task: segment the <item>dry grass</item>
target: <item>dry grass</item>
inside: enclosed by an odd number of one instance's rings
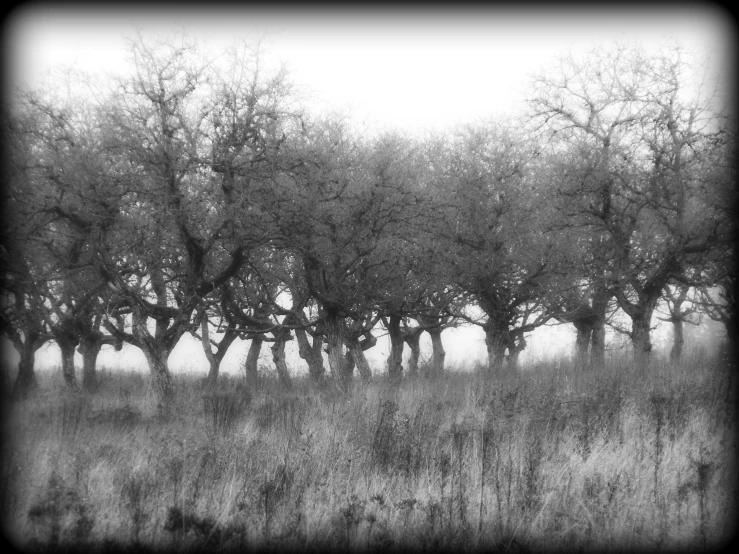
[[[492,378],[481,371],[408,381],[396,388],[379,379],[370,385],[357,384],[347,396],[331,393],[299,380],[289,395],[268,381],[257,391],[247,391],[236,380],[222,379],[218,390],[203,398],[198,379],[179,379],[176,415],[166,422],[156,419],[155,399],[142,375],[107,373],[101,376],[101,391],[95,396],[72,397],[46,384],[34,397],[14,405],[2,420],[6,431],[0,476],[4,533],[24,549],[78,547],[97,552],[114,547],[186,550],[274,549],[387,550],[690,550],[715,549],[732,536],[737,488],[735,425],[735,378],[715,361],[705,358],[637,374],[622,362],[598,372],[575,373],[567,364]]]

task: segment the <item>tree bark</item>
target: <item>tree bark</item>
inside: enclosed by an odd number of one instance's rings
[[[325,318],[325,323],[329,366],[331,375],[340,387],[344,390],[347,390],[350,378],[345,370],[345,363],[343,353],[344,336],[343,327],[343,321],[337,314],[327,311]]]
[[[682,318],[678,317],[676,318],[672,318],[673,338],[673,344],[670,353],[670,358],[671,362],[676,363],[680,362],[682,355],[685,340],[684,335],[683,322]]]
[[[653,313],[658,297],[649,298],[641,302],[637,307],[633,308],[630,315],[632,319],[632,330],[631,335],[634,354],[634,362],[637,368],[646,368],[649,364],[652,350],[651,335],[651,322]]]
[[[348,349],[347,358],[352,358],[347,360],[347,363],[351,362],[353,368],[355,365],[358,371],[359,371],[360,375],[365,382],[369,382],[371,379],[371,370],[364,353],[364,349],[361,343],[357,339],[351,338],[347,338],[345,341]]]
[[[586,368],[589,360],[589,350],[594,331],[591,323],[580,321],[574,321],[573,324],[575,326],[577,333],[575,353],[575,367],[579,370]]]
[[[648,365],[652,347],[650,338],[649,323],[642,318],[633,321],[632,330],[632,341],[634,353],[634,360],[635,364],[638,368],[642,368]]]
[[[147,348],[142,349],[150,369],[154,388],[159,402],[157,407],[159,415],[166,418],[171,414],[174,398],[174,387],[168,367],[169,350],[163,347],[157,347],[151,345]]]
[[[321,335],[317,333],[313,338],[312,346],[308,338],[308,334],[305,329],[295,329],[295,334],[299,349],[299,354],[303,360],[307,363],[309,371],[309,375],[312,380],[318,382],[325,376],[325,369],[323,364],[322,349],[323,340]]]
[[[257,335],[252,338],[244,366],[247,383],[251,386],[256,384],[259,380],[258,365],[258,361],[263,341],[263,337]]]
[[[415,328],[413,329],[408,329],[404,334],[404,339],[410,348],[411,354],[408,363],[408,373],[413,376],[417,375],[419,370],[420,350],[420,338],[423,330],[419,328]]]
[[[210,337],[207,317],[203,316],[201,320],[201,343],[204,353],[209,364],[209,371],[205,381],[206,389],[215,386],[219,371],[219,362],[214,355],[211,348]]]
[[[165,344],[151,336],[147,328],[147,316],[141,307],[135,306],[132,311],[132,330],[136,344],[143,352],[149,365],[153,386],[159,402],[158,409],[159,415],[166,418],[170,415],[174,399],[174,387],[168,367],[168,358],[172,349]]]
[[[607,311],[609,298],[608,294],[603,286],[596,286],[592,301],[592,308],[595,316],[591,332],[591,342],[590,363],[592,368],[603,368],[605,363],[605,344]]]
[[[276,369],[279,379],[284,388],[288,390],[292,390],[292,383],[286,362],[285,353],[285,346],[288,340],[293,339],[288,329],[279,329],[274,331],[275,337],[275,341],[271,348]]]
[[[103,344],[103,333],[97,330],[92,330],[81,338],[79,349],[83,358],[83,374],[82,385],[85,392],[95,392],[98,387],[98,383],[96,367],[96,361]]]
[[[488,367],[491,372],[499,372],[502,368],[507,342],[503,334],[497,329],[492,326],[484,326],[486,347],[488,356]]]
[[[427,330],[431,338],[432,348],[432,361],[431,366],[432,374],[436,376],[440,375],[444,372],[445,364],[445,357],[446,353],[443,347],[441,336],[442,330],[441,328]]]
[[[74,362],[75,349],[78,343],[77,337],[66,329],[60,328],[54,330],[54,334],[55,340],[61,351],[61,357],[62,373],[65,383],[70,390],[75,393],[80,393],[82,390],[77,381]]]
[[[402,357],[404,342],[400,327],[401,317],[392,313],[387,324],[387,328],[391,343],[391,347],[387,363],[388,377],[393,381],[399,381],[402,377]]]
[[[511,341],[511,345],[509,347],[508,368],[511,370],[516,370],[518,367],[519,356],[522,351],[526,348],[527,344],[523,336],[520,336],[517,342]]]
[[[11,398],[19,400],[24,398],[30,393],[38,388],[38,382],[36,376],[34,367],[35,361],[35,351],[47,341],[40,339],[40,334],[35,332],[29,333],[24,341],[19,340],[13,340],[14,344],[20,355],[18,367],[18,373],[11,394]]]

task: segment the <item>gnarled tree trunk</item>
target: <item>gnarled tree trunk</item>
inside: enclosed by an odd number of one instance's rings
[[[153,386],[159,402],[158,409],[160,416],[166,417],[170,415],[174,399],[174,387],[168,367],[168,358],[172,349],[162,341],[152,337],[147,328],[147,315],[141,307],[135,306],[132,311],[132,329],[136,345],[141,348],[149,365]]]
[[[230,327],[225,331],[220,342],[216,344],[216,353],[211,350],[211,342],[207,319],[204,316],[201,322],[201,344],[209,364],[209,371],[204,383],[204,388],[209,389],[215,387],[218,377],[221,363],[231,345],[238,336],[236,330]]]
[[[308,334],[306,330],[298,327],[295,331],[296,339],[298,343],[299,354],[303,360],[307,363],[310,377],[313,381],[319,381],[325,376],[325,369],[323,363],[322,351],[323,341],[323,337],[317,332],[313,337],[313,344],[311,344],[308,338]]]
[[[365,348],[363,346],[364,341],[361,342],[354,338],[347,337],[345,341],[348,350],[347,355],[347,363],[351,363],[351,367],[356,367],[359,372],[362,379],[368,382],[371,380],[371,370],[364,353]]]

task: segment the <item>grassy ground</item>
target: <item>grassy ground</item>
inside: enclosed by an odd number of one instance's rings
[[[3,501],[3,531],[23,549],[77,547],[93,552],[129,546],[156,550],[233,549],[319,550],[439,549],[520,551],[583,550],[713,550],[732,536],[737,495],[735,377],[713,359],[691,359],[678,367],[656,366],[646,374],[617,363],[602,371],[577,373],[567,366],[531,368],[516,375],[489,377],[483,371],[449,374],[434,380],[416,379],[394,388],[380,379],[370,385],[358,384],[345,396],[300,381],[289,395],[268,379],[257,391],[247,392],[237,380],[222,379],[219,393],[203,396],[197,380],[179,379],[176,416],[165,422],[155,419],[155,400],[144,375],[103,372],[101,392],[91,397],[69,397],[53,379],[31,398],[6,408],[0,485]]]

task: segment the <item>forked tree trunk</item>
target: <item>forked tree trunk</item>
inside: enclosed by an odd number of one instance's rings
[[[287,341],[293,339],[288,329],[279,329],[274,331],[275,337],[275,341],[271,348],[276,369],[279,379],[284,388],[288,390],[292,389],[292,383],[286,362],[285,353],[285,346]]]
[[[351,339],[347,338],[345,342],[348,350],[347,357],[351,359],[352,367],[356,366],[357,370],[359,371],[360,375],[365,382],[369,382],[371,379],[371,369],[364,354],[364,350],[361,343],[356,339]]]
[[[92,330],[81,338],[79,349],[82,355],[83,361],[83,377],[82,381],[83,389],[87,392],[95,392],[98,387],[98,383],[96,367],[96,361],[103,344],[103,333],[97,330]]]
[[[263,342],[263,338],[257,335],[252,338],[246,359],[244,365],[245,375],[247,382],[250,386],[255,384],[259,381],[258,362]]]
[[[216,352],[212,352],[211,345],[210,335],[207,322],[204,318],[201,322],[201,344],[209,364],[209,372],[203,384],[206,389],[211,389],[216,386],[221,364],[226,353],[237,337],[238,333],[234,329],[230,328],[225,331],[220,341],[216,346]]]
[[[323,337],[317,333],[313,338],[312,346],[308,338],[308,334],[305,329],[295,329],[295,333],[298,344],[299,354],[303,360],[307,363],[310,377],[313,381],[319,381],[325,376],[325,369],[323,364],[322,349]]]
[[[153,387],[159,402],[158,407],[159,415],[166,418],[171,414],[174,398],[174,387],[168,367],[168,358],[173,348],[169,348],[164,344],[150,335],[146,323],[148,318],[140,307],[133,307],[132,328],[134,338],[144,354],[150,369]]]
[[[445,364],[445,357],[446,353],[444,349],[441,337],[442,329],[438,328],[439,329],[432,329],[428,330],[431,339],[432,349],[432,362],[431,364],[432,374],[437,376],[440,375],[444,372]]]
[[[408,363],[408,373],[413,376],[417,375],[419,370],[420,350],[420,338],[423,330],[419,328],[415,328],[413,329],[408,329],[404,334],[404,338],[410,349],[411,353]]]
[[[387,363],[388,375],[391,381],[398,382],[402,377],[402,357],[404,342],[400,327],[401,317],[396,314],[391,315],[387,324],[387,328],[391,343],[391,347]]]

